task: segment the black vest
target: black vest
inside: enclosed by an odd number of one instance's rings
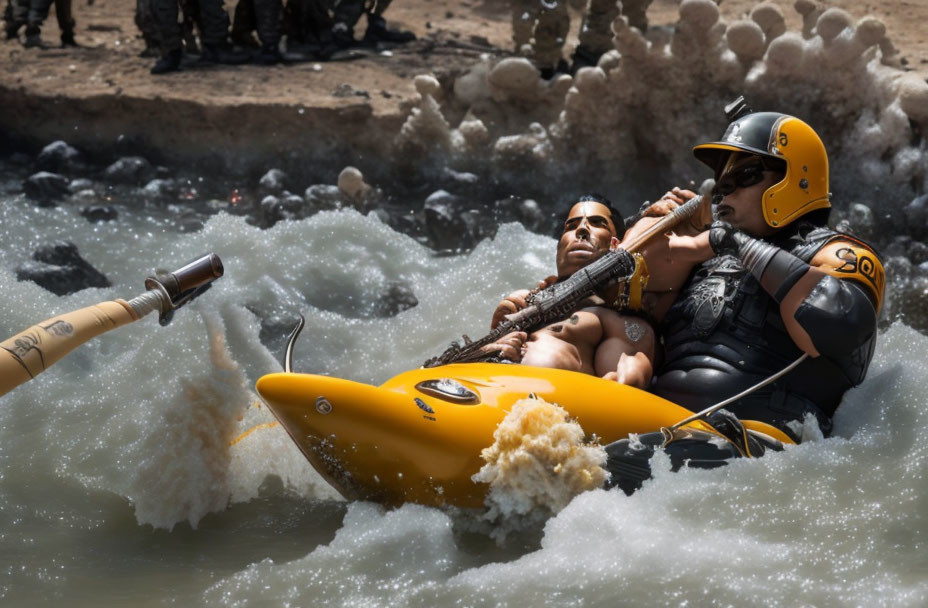
[[[654,393],[696,412],[736,394],[786,367],[803,354],[786,332],[777,304],[734,256],[720,256],[698,265],[677,300],[667,313],[661,327],[665,356],[653,382]],[[823,356],[808,359],[778,381],[726,407],[741,418],[760,420],[777,426],[795,438],[795,432],[786,425],[791,421],[801,420],[806,412],[814,414],[826,435],[830,430],[830,419],[846,390],[860,381],[849,377],[839,365]],[[828,229],[802,224],[771,241],[807,263],[827,243],[841,234]]]

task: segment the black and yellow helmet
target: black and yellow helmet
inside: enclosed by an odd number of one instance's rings
[[[785,175],[783,179],[766,190],[763,195],[763,212],[766,224],[778,229],[814,210],[830,207],[828,160],[824,145],[815,131],[807,124],[794,116],[771,112],[757,112],[744,115],[732,121],[719,141],[696,145],[693,151],[697,159],[712,168],[718,180],[732,151],[758,155],[772,166],[785,166]]]

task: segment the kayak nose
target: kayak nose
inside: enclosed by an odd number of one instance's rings
[[[351,430],[365,416],[364,403],[353,394],[346,394],[345,383],[330,378],[292,373],[276,373],[261,377],[256,384],[256,390],[276,417],[293,436],[300,436],[304,441],[310,436],[321,439],[337,433],[350,437],[354,434]]]
[[[314,396],[307,393],[304,386],[299,380],[299,374],[282,373],[284,374],[271,374],[260,377],[256,384],[256,389],[259,394],[276,414],[281,409],[291,408],[298,404],[301,409],[307,410],[307,405],[311,405],[315,400],[315,410],[320,414],[325,415],[330,414],[333,410],[331,402],[323,395]]]

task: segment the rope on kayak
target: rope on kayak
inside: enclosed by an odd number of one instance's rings
[[[686,418],[670,427],[662,429],[662,432],[666,431],[672,434],[673,431],[689,423],[706,417],[718,410],[764,387],[780,378],[803,362],[809,356],[807,352],[802,355],[786,367],[770,376],[762,381],[737,394]]]

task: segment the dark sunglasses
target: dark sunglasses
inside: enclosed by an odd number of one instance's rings
[[[739,188],[746,188],[757,184],[763,181],[765,168],[762,163],[753,163],[730,171],[718,179],[714,189],[714,193],[724,196],[729,195]]]

